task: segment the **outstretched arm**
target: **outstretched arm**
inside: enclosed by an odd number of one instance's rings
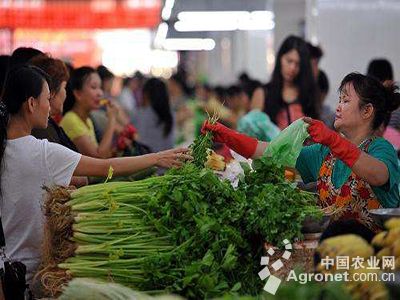
[[[246,158],[257,158],[262,156],[267,146],[266,142],[259,141],[254,138],[238,132],[225,126],[220,123],[211,124],[205,121],[203,125],[201,131],[204,135],[207,131],[213,132],[213,139],[215,142],[224,143],[231,149]]]
[[[188,150],[189,149],[182,148],[178,149],[174,149],[135,157],[129,157],[105,159],[99,159],[86,156],[82,156],[74,173],[75,176],[107,176],[110,166],[113,168],[114,175],[118,176],[123,175],[129,175],[142,170],[155,166],[166,168],[177,167],[181,166],[185,160],[190,160],[192,157],[187,154]]]

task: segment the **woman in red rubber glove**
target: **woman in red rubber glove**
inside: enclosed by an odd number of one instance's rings
[[[398,207],[400,202],[399,189],[400,175],[396,152],[391,144],[384,139],[375,136],[375,132],[389,114],[400,105],[400,96],[395,86],[385,87],[375,79],[356,73],[351,73],[344,78],[339,89],[340,97],[336,112],[334,125],[337,132],[330,129],[321,122],[310,118],[304,118],[305,122],[309,124],[308,130],[311,138],[316,144],[303,148],[297,161],[296,167],[305,183],[317,182],[320,204],[324,206],[334,204],[341,208],[338,219],[355,219],[372,230],[377,230],[368,212],[370,209],[382,207]],[[266,143],[236,132],[219,124],[211,125],[207,123],[203,125],[202,131],[208,130],[213,132],[215,141],[225,143],[233,150],[246,157],[256,158],[262,156],[267,147]]]

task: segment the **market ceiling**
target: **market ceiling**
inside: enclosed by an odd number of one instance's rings
[[[159,24],[160,20],[161,0],[21,0],[0,1],[0,28],[24,28],[47,29],[94,29],[117,28],[154,28]]]

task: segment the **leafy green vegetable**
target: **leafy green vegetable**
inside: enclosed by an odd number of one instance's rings
[[[244,179],[240,182],[239,187],[246,195],[247,199],[247,207],[248,213],[245,225],[248,234],[254,234],[261,235],[266,241],[277,246],[281,244],[283,238],[293,241],[302,236],[301,231],[302,224],[306,216],[312,216],[317,219],[322,217],[322,212],[316,205],[315,195],[298,189],[295,184],[285,181],[284,176],[284,167],[280,165],[272,158],[265,156],[253,162],[253,171],[250,170],[246,171]]]
[[[201,134],[197,136],[193,143],[190,146],[191,154],[194,158],[193,163],[196,167],[203,168],[205,163],[207,160],[207,155],[208,155],[207,151],[212,148],[213,142],[212,140],[213,136],[212,132],[208,131],[204,134]],[[214,115],[208,117],[208,122],[211,124],[215,124],[218,119],[217,113],[214,113]]]
[[[292,241],[299,236],[302,222],[307,215],[321,214],[315,203],[313,194],[302,192],[284,179],[284,168],[269,157],[254,160],[252,169],[247,170],[236,191],[228,181],[221,181],[211,170],[203,168],[203,161],[209,139],[200,140],[193,148],[196,160],[180,168],[168,171],[166,175],[135,182],[113,182],[82,188],[72,193],[72,198],[68,203],[74,216],[73,239],[77,246],[74,257],[59,265],[75,277],[92,277],[115,281],[143,291],[162,291],[175,293],[191,299],[201,299],[219,297],[226,294],[237,295],[259,295],[264,283],[258,278],[259,263],[264,241],[278,245],[284,238]]]

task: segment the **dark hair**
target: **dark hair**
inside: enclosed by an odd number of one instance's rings
[[[71,110],[75,104],[76,100],[73,94],[74,89],[75,90],[80,90],[82,89],[84,84],[88,78],[92,73],[97,73],[96,70],[91,67],[85,66],[81,67],[73,70],[70,79],[68,83],[67,96],[63,108],[64,114]]]
[[[393,80],[393,71],[391,63],[386,59],[374,59],[369,63],[367,71],[367,75],[371,76],[380,81],[383,82],[386,80]]]
[[[319,46],[315,46],[313,45],[309,42],[307,42],[308,49],[310,54],[310,58],[312,59],[316,59],[320,60],[323,55],[323,52],[321,48]]]
[[[146,78],[140,71],[136,71],[131,78],[134,79],[141,81],[145,80]]]
[[[15,68],[11,68],[8,74],[1,99],[0,128],[0,162],[1,166],[5,150],[7,137],[7,128],[9,119],[9,115],[15,115],[20,111],[22,106],[30,97],[37,98],[42,92],[43,88],[43,84],[45,81],[49,82],[50,80],[49,76],[41,69],[34,66],[21,65]],[[1,192],[1,186],[0,188],[0,194]],[[1,172],[0,177],[1,179]]]
[[[167,88],[164,82],[159,79],[155,78],[150,78],[152,79],[147,80],[143,87],[143,94],[147,96],[150,102],[151,106],[157,115],[159,119],[159,124],[164,124],[164,133],[163,131],[165,137],[171,132],[173,124],[173,119],[169,102],[169,97],[168,93]]]
[[[215,86],[214,91],[216,95],[216,96],[221,103],[224,103],[228,95],[227,90],[225,87],[218,85],[219,86]]]
[[[35,48],[29,47],[19,47],[12,52],[10,63],[10,67],[17,67],[26,64],[33,58],[41,54],[45,54],[43,52]]]
[[[122,81],[122,87],[127,87],[132,79],[131,77],[124,77]]]
[[[174,73],[170,78],[170,80],[175,81],[179,87],[180,87],[184,94],[188,94],[189,93],[188,91],[189,89],[186,83],[184,76],[184,74],[180,73]]]
[[[227,91],[227,95],[230,97],[233,97],[239,95],[243,92],[243,90],[240,86],[236,85],[231,85],[233,86],[228,87]]]
[[[30,61],[30,65],[35,65],[43,70],[51,77],[51,81],[49,84],[49,89],[52,94],[56,94],[60,89],[61,85],[63,81],[68,81],[69,77],[69,73],[67,68],[63,61],[49,57],[48,55],[43,54],[36,56]]]
[[[376,129],[388,119],[390,118],[391,112],[397,109],[400,104],[400,95],[398,92],[398,87],[393,84],[386,87],[376,79],[370,76],[366,76],[358,73],[350,73],[343,79],[339,88],[339,92],[342,92],[345,88],[347,84],[351,83],[360,99],[360,108],[370,103],[374,109],[374,118],[373,120],[372,129]]]
[[[239,81],[243,84],[247,83],[247,82],[251,81],[251,79],[247,73],[246,72],[242,72],[238,77]]]
[[[8,55],[0,55],[0,95],[1,95],[6,78],[6,75],[8,71],[9,67],[10,60],[10,56]]]
[[[260,82],[256,80],[250,80],[243,85],[243,90],[246,94],[251,101],[251,99],[254,93],[257,88],[261,88],[263,87],[261,83],[262,82]]]
[[[97,67],[97,72],[99,75],[102,81],[109,79],[111,79],[115,77],[113,73],[106,67],[103,65],[101,65]]]
[[[281,73],[281,57],[292,50],[296,50],[298,52],[300,59],[300,68],[299,73],[294,80],[294,84],[299,88],[299,95],[298,99],[301,105],[304,114],[313,118],[317,118],[316,99],[316,84],[312,73],[309,52],[306,42],[301,38],[294,36],[290,36],[285,39],[280,48],[277,55],[274,71],[273,72],[271,81],[266,86],[266,96],[265,111],[270,117],[272,121],[276,122],[276,117],[280,110],[286,106],[282,96],[283,84],[283,77]]]
[[[323,70],[320,70],[318,75],[317,82],[318,87],[320,92],[324,93],[328,93],[329,91],[329,82],[328,78],[326,74]]]

